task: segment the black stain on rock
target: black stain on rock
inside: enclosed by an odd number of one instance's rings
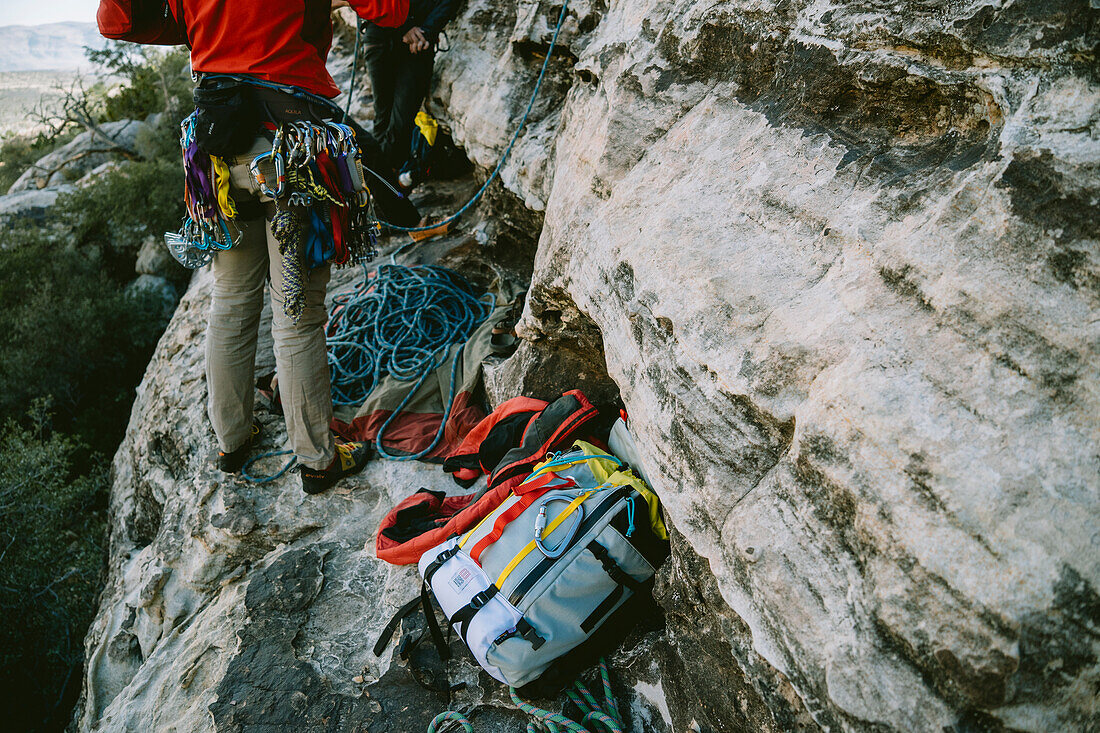
[[[1083,190],[1074,189],[1055,168],[1053,157],[1049,151],[1019,154],[1009,163],[996,185],[1009,191],[1011,204],[1016,215],[1048,234],[1054,240],[1055,248],[1047,254],[1047,268],[1055,280],[1100,297],[1100,276],[1095,267],[1090,267],[1087,242],[1100,237],[1100,187]]]
[[[971,16],[954,21],[953,29],[958,32],[962,42],[984,50],[989,55],[1015,56],[1021,46],[1031,50],[1051,49],[1063,44],[1067,49],[1067,63],[1096,79],[1098,74],[1095,64],[1100,24],[1100,9],[1086,0],[1034,0],[1027,2],[1006,3],[1002,6],[985,5],[981,7]]]
[[[754,651],[751,630],[724,602],[708,563],[672,528],[672,559],[660,570],[654,595],[665,613],[668,635],[658,646],[662,683],[675,731],[688,730],[694,719],[702,731],[771,733],[819,729],[788,679]]]
[[[1100,730],[1100,712],[1096,711],[1095,701],[1100,698],[1100,601],[1096,588],[1069,565],[1063,567],[1052,588],[1052,605],[1046,612],[1035,612],[1025,615],[1020,625],[1020,669],[1015,681],[1014,704],[1036,703],[1051,707],[1056,701],[1064,730]]]
[[[307,730],[317,731],[424,730],[435,713],[445,708],[447,698],[433,699],[406,674],[397,669],[379,680],[370,696],[352,697],[336,692],[309,662],[294,653],[294,640],[307,619],[308,610],[324,583],[324,558],[328,550],[320,546],[287,551],[250,581],[244,600],[249,622],[238,631],[239,646],[216,689],[217,698],[209,707],[216,731]]]
[[[766,18],[711,11],[690,38],[677,37],[674,20],[662,31],[657,50],[668,60],[680,83],[732,81],[738,101],[764,114],[775,127],[798,127],[809,133],[825,133],[848,149],[840,166],[860,164],[861,174],[911,189],[916,172],[932,178],[944,177],[944,171],[960,171],[995,155],[999,147],[996,137],[1004,116],[994,97],[966,77],[932,77],[911,72],[902,62],[869,54],[840,61],[833,51],[822,46],[805,44],[790,36],[794,21],[789,7]],[[946,36],[904,48],[961,69],[971,62],[970,52]]]

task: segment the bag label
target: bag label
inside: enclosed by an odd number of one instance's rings
[[[452,575],[449,582],[455,587],[456,591],[461,591],[472,580],[473,576],[472,572],[466,568],[461,568],[459,571]]]

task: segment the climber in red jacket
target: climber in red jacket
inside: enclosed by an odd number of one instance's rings
[[[258,332],[265,280],[270,282],[274,347],[281,400],[290,446],[300,466],[303,490],[312,494],[325,490],[341,478],[361,469],[369,458],[370,446],[360,443],[336,443],[330,429],[332,410],[329,369],[323,325],[327,319],[324,300],[331,267],[326,263],[307,270],[292,301],[305,300],[297,319],[286,314],[282,252],[271,227],[277,208],[250,170],[250,162],[272,147],[270,131],[280,123],[303,120],[340,119],[340,110],[326,101],[339,93],[325,66],[332,39],[331,8],[350,4],[330,0],[278,0],[227,2],[223,0],[182,0],[179,5],[192,51],[192,67],[197,77],[195,138],[201,151],[223,158],[229,170],[229,192],[237,206],[239,237],[231,248],[217,252],[212,261],[214,287],[206,340],[208,411],[220,448],[217,465],[226,472],[240,472],[260,432],[253,415],[253,385]],[[382,25],[399,26],[407,20],[408,0],[351,0],[350,5],[360,17]],[[378,146],[365,135],[359,143],[369,164],[371,155],[366,145]],[[389,202],[377,198],[385,187],[371,186],[382,210]]]
[[[350,5],[360,17],[379,26],[396,28],[404,24],[409,10],[409,0],[286,0],[266,0],[262,2],[226,2],[222,0],[183,0],[183,13],[192,50],[192,67],[195,72],[245,74],[269,81],[295,86],[324,97],[336,97],[340,92],[325,66],[332,39],[331,9]]]

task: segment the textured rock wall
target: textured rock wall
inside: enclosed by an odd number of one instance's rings
[[[1095,56],[1099,12],[1086,2],[828,3],[573,0],[532,121],[492,193],[491,221],[471,221],[437,249],[447,257],[488,257],[476,271],[497,275],[501,252],[522,260],[531,236],[540,236],[519,352],[489,372],[494,399],[576,386],[623,399],[673,528],[673,557],[660,574],[655,595],[665,615],[613,660],[613,677],[634,731],[900,731],[1089,730],[1100,726],[1100,553],[1098,428],[1100,87]],[[478,731],[523,729],[498,689],[459,658],[421,689],[391,648],[380,660],[368,648],[391,613],[416,591],[412,571],[385,566],[362,547],[387,507],[419,485],[445,487],[449,480],[432,467],[378,463],[339,491],[311,500],[287,479],[258,487],[228,480],[209,466],[213,440],[205,420],[201,344],[210,280],[201,274],[192,284],[145,377],[114,472],[111,573],[89,639],[85,696],[74,727],[83,730],[418,730],[448,703],[439,678],[468,683],[449,703],[477,708]],[[440,55],[432,106],[483,170],[494,165],[525,107],[561,6],[469,0]],[[272,447],[282,439],[278,420],[264,416]]]
[[[694,719],[717,730],[821,728],[863,730],[1088,729],[1100,725],[1100,595],[1098,423],[1100,90],[1096,58],[1100,10],[1086,2],[578,2],[572,3],[548,86],[502,180],[531,207],[545,212],[532,293],[521,331],[532,341],[512,360],[525,388],[549,390],[572,377],[547,367],[556,353],[587,353],[620,390],[679,538],[661,598],[669,615],[668,697],[678,731]],[[434,101],[476,162],[491,165],[523,107],[558,14],[556,7],[472,0],[451,36]],[[714,669],[722,669],[730,685],[714,685]]]

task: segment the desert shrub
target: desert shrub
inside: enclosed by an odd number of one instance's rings
[[[53,209],[53,218],[71,230],[73,241],[82,247],[99,249],[103,252],[106,266],[113,272],[132,276],[134,261],[142,240],[149,235],[161,236],[166,231],[174,231],[179,228],[183,214],[183,181],[179,163],[174,160],[155,159],[134,162],[106,173],[94,185],[60,196]]]
[[[48,237],[30,238],[0,253],[0,385],[0,419],[19,417],[36,399],[49,398],[54,406],[58,428],[74,432],[99,451],[113,452],[124,430],[136,386],[165,324],[160,300],[144,290],[129,296],[105,271],[95,250],[58,245]]]
[[[56,148],[70,141],[76,134],[76,130],[68,130],[57,135],[40,134],[36,136],[12,136],[0,143],[0,195],[4,194],[27,169],[41,158]]]
[[[136,159],[60,199],[44,219],[0,222],[0,452],[0,703],[8,712],[8,727],[17,730],[61,731],[66,725],[80,687],[84,635],[93,616],[105,560],[107,466],[125,431],[136,388],[166,322],[163,300],[149,291],[126,292],[126,284],[135,277],[134,260],[143,238],[179,228],[183,210],[177,126],[191,100],[185,53],[115,46],[97,59],[122,85],[94,87],[68,108],[77,114],[59,119],[49,135],[35,140],[8,140],[0,149],[0,194],[31,164],[84,127],[109,120],[160,115],[158,125],[136,142]]]
[[[103,71],[114,76],[122,78],[126,81],[103,95],[103,120],[145,119],[148,115],[167,111],[171,112],[190,106],[192,86],[189,71],[189,56],[185,49],[167,49],[114,41],[100,50],[89,49],[86,53],[89,59]]]
[[[10,421],[0,426],[0,514],[5,519],[0,524],[0,688],[13,704],[5,704],[8,730],[63,729],[80,688],[84,634],[94,614],[96,595],[101,584],[106,538],[107,467],[80,442],[51,431],[41,402],[29,418],[29,427]]]

